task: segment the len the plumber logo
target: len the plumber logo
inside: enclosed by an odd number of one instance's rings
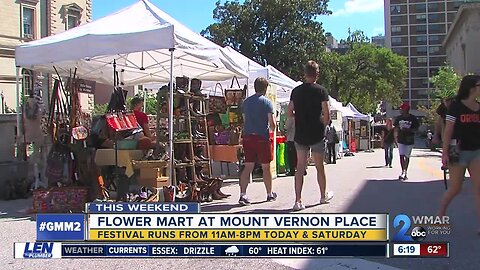
[[[394,217],[393,226],[398,229],[397,233],[393,237],[393,241],[422,241],[429,235],[450,235],[450,225],[448,216],[438,217],[440,216],[412,216],[410,217],[404,214],[400,214]],[[414,226],[410,232],[411,233],[407,233],[412,225],[412,220]]]

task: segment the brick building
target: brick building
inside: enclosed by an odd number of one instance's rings
[[[0,92],[4,98],[0,109],[0,113],[5,112],[5,104],[8,108],[16,110],[16,94],[15,77],[16,73],[15,62],[15,48],[18,44],[56,34],[77,26],[83,23],[91,21],[92,17],[92,0],[18,0],[14,1],[8,0],[0,0],[0,24],[2,27],[0,29]],[[50,76],[39,77],[40,74],[27,69],[21,69],[22,78],[22,89],[23,93],[27,93],[33,86],[35,80],[40,79],[44,80],[44,88],[49,85]],[[48,91],[44,90],[44,99],[48,99]]]
[[[408,73],[405,83],[406,86],[402,94],[402,99],[410,103],[414,114],[418,114],[418,105],[429,105],[429,90],[431,87],[430,78],[435,75],[439,68],[445,65],[446,57],[446,53],[442,43],[454,19],[458,9],[464,2],[460,0],[385,0],[385,16],[386,46],[392,49],[395,52],[408,58]]]

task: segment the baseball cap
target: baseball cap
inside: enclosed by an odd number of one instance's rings
[[[410,108],[410,106],[408,102],[404,102],[399,108],[401,110],[409,110]]]

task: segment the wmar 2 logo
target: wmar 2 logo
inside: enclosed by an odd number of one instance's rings
[[[394,235],[393,240],[396,241],[422,241],[426,238],[427,234],[427,232],[423,227],[419,226],[414,227],[411,231],[410,234],[407,233],[410,228],[412,224],[410,219],[407,215],[403,214],[402,214],[395,216],[393,223],[394,228],[396,228],[400,227],[398,232]]]

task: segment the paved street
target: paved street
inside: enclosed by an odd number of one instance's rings
[[[0,240],[3,244],[0,255],[0,264],[3,269],[126,269],[320,269],[334,270],[345,269],[473,269],[477,269],[480,264],[480,253],[479,238],[476,233],[479,226],[476,221],[471,182],[466,181],[460,196],[453,202],[448,213],[451,217],[452,231],[450,236],[446,237],[427,236],[426,241],[451,241],[451,258],[447,259],[313,259],[298,260],[290,259],[274,260],[270,259],[238,260],[225,259],[217,260],[210,259],[200,260],[196,259],[170,260],[55,260],[16,260],[12,258],[13,241],[22,242],[35,240],[35,225],[31,218],[18,211],[30,206],[31,200],[0,202]],[[388,213],[392,216],[401,213],[409,215],[435,215],[440,197],[444,190],[439,153],[421,149],[414,150],[408,181],[402,182],[396,180],[400,172],[397,153],[395,148],[394,168],[384,168],[383,150],[378,149],[373,153],[359,153],[352,157],[346,157],[338,161],[337,165],[327,165],[328,189],[336,192],[333,201],[327,205],[319,205],[318,187],[314,177],[315,169],[311,166],[306,180],[303,197],[307,207],[302,213]],[[232,199],[205,204],[202,208],[204,212],[256,213],[288,213],[293,205],[294,198],[293,189],[293,177],[281,177],[274,180],[274,188],[280,196],[276,202],[266,203],[263,183],[257,182],[249,186],[248,195],[255,203],[247,207],[239,207],[236,202],[238,198],[238,185],[230,185],[222,189],[226,193],[233,193]],[[392,228],[391,235],[397,231]]]

